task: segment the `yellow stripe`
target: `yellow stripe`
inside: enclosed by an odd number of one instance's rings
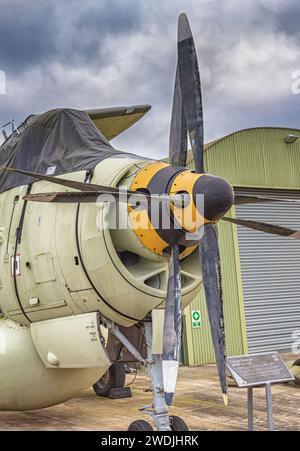
[[[152,252],[159,255],[163,255],[163,251],[169,246],[158,234],[153,226],[150,221],[147,210],[137,212],[131,211],[129,214],[131,224],[136,235],[139,239],[143,246]],[[143,226],[138,225],[143,223]]]
[[[171,195],[184,191],[188,192],[191,200],[189,204],[185,209],[179,208],[171,204],[172,211],[177,222],[184,230],[190,233],[194,233],[204,224],[210,222],[201,216],[197,209],[193,199],[193,188],[198,179],[205,174],[196,174],[191,171],[182,171],[174,180],[170,192]],[[131,225],[136,235],[144,247],[153,252],[159,255],[163,255],[163,251],[170,245],[162,239],[153,226],[146,210],[140,211],[135,211],[129,206],[128,211]],[[168,166],[165,162],[157,161],[146,166],[137,173],[131,185],[130,189],[134,191],[138,189],[146,189],[154,176],[162,169]],[[185,257],[194,251],[198,244],[190,248],[185,249],[181,254],[181,257]]]
[[[174,180],[170,191],[170,195],[174,195],[181,192],[187,192],[190,196],[190,200],[189,205],[185,208],[179,208],[174,205],[171,206],[174,216],[179,225],[185,230],[190,233],[194,233],[204,224],[209,222],[202,216],[196,207],[193,198],[193,189],[196,182],[201,177],[206,174],[196,174],[191,171],[186,171],[179,174]]]
[[[158,171],[168,166],[169,165],[165,163],[160,161],[157,161],[146,166],[138,172],[131,185],[131,190],[134,190],[146,188],[154,176],[155,175],[156,175]]]
[[[181,258],[187,257],[189,255],[197,248],[199,244],[194,245],[193,247],[189,247],[184,250],[180,255]]]
[[[163,251],[170,245],[162,239],[156,231],[149,218],[147,210],[135,212],[129,205],[128,211],[131,225],[136,235],[144,247],[158,255],[163,255]],[[168,166],[166,163],[158,161],[148,165],[139,171],[133,181],[130,188],[134,191],[138,189],[145,189],[158,171]]]

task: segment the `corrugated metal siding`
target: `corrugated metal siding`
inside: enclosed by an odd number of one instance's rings
[[[210,146],[206,152],[205,158],[207,170],[214,174],[219,175],[230,181],[233,186],[254,187],[258,188],[293,189],[300,186],[300,139],[294,144],[290,145],[284,144],[284,138],[289,134],[300,135],[300,131],[292,129],[266,128],[253,129],[240,131],[222,139]]]
[[[238,226],[238,234],[244,295],[244,300],[249,352],[277,351],[290,351],[294,340],[292,336],[293,332],[300,329],[300,241],[271,235]],[[236,209],[237,217],[244,219],[254,219],[300,230],[300,205],[284,203],[273,203],[254,205],[240,206]],[[284,198],[289,197],[300,198],[300,191],[287,192],[270,190],[248,190],[247,193],[275,196]]]
[[[256,128],[247,130],[242,130],[206,146],[205,159],[207,172],[221,176],[230,181],[233,186],[240,187],[284,189],[300,189],[300,139],[293,145],[284,144],[284,138],[289,134],[300,135],[300,130],[284,128]],[[240,354],[247,353],[247,344],[243,296],[237,233],[237,228],[223,223],[220,227],[220,244],[224,284],[225,314],[228,354]],[[212,363],[214,358],[204,297],[202,292],[187,310],[185,320],[185,336],[187,348],[185,355],[185,363],[192,365]],[[190,313],[193,308],[200,308],[204,316],[203,328],[199,330],[192,330]],[[232,215],[236,214],[233,208]],[[191,163],[188,167],[193,167]]]

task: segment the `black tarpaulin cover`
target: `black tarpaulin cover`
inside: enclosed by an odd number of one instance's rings
[[[37,116],[30,117],[19,137],[15,135],[4,143],[0,148],[0,168],[4,166],[21,169],[42,174],[57,175],[76,171],[93,169],[97,164],[108,157],[117,156],[131,156],[113,148],[97,128],[86,112],[70,109],[56,109]],[[0,192],[32,182],[33,179],[16,173],[0,171]]]

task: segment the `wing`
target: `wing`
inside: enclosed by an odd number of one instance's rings
[[[120,107],[112,108],[97,109],[85,110],[85,111],[91,118],[96,126],[107,139],[110,140],[117,136],[129,128],[142,118],[152,107],[149,105],[139,105],[137,106]]]

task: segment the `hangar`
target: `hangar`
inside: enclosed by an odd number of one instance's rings
[[[223,222],[219,227],[221,256],[222,260],[225,325],[228,355],[270,351],[291,352],[292,345],[300,334],[300,241],[266,234]],[[265,195],[282,198],[286,197],[300,199],[300,130],[294,129],[265,127],[242,130],[206,145],[206,171],[225,178],[243,194]],[[214,356],[204,296],[202,292],[186,310],[184,320],[183,353],[183,362],[188,365],[196,365],[214,363]],[[297,229],[300,229],[300,204],[279,203],[239,206],[232,209],[229,215],[243,219],[253,219]],[[200,312],[201,317],[196,326],[192,319],[192,314],[195,310]],[[193,167],[192,155],[188,166]]]

